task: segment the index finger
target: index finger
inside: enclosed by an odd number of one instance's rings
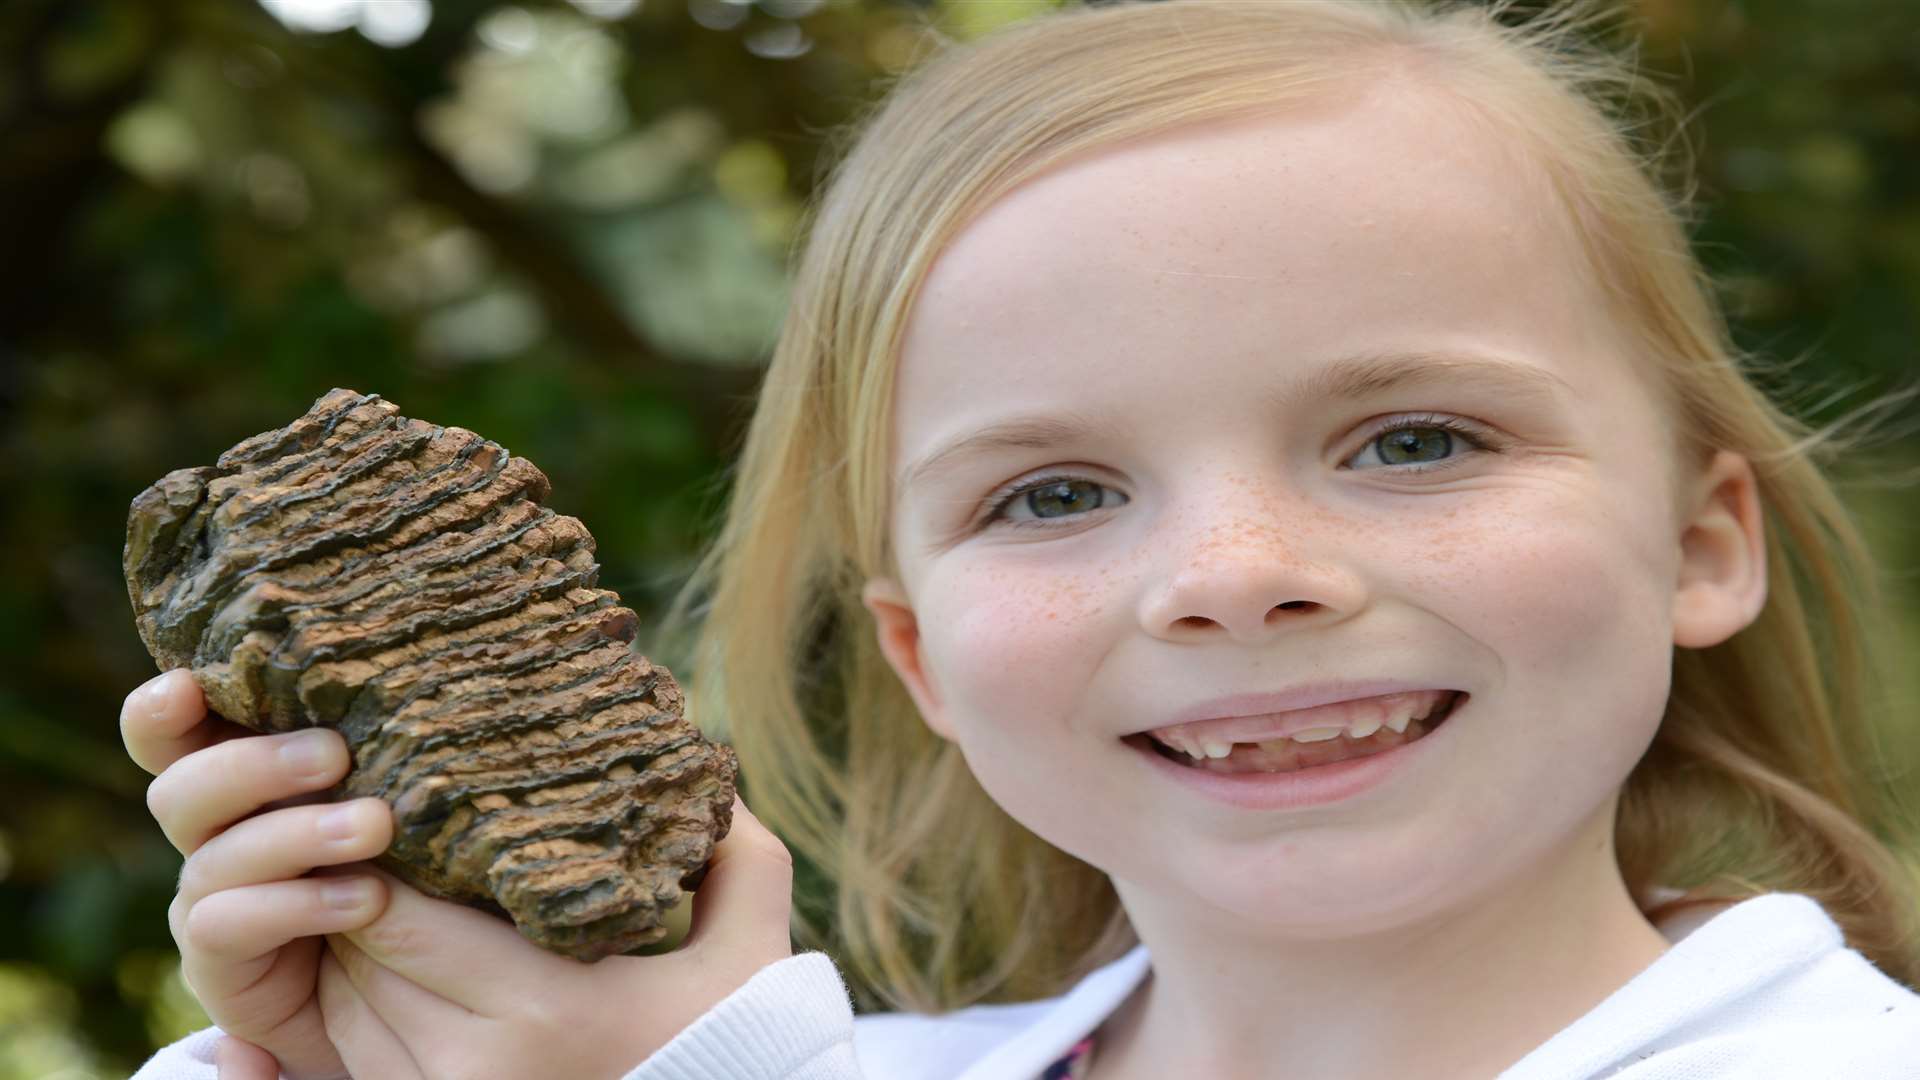
[[[239,725],[208,715],[204,694],[185,668],[175,668],[150,680],[125,697],[119,719],[122,738],[130,756],[142,769],[156,776],[181,757],[216,743],[251,732]]]

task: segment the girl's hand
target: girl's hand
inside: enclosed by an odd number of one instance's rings
[[[256,1048],[256,1057],[236,1047],[221,1047],[221,1055],[233,1055],[229,1076],[245,1076],[263,1049],[292,1080],[334,1080],[348,1074],[325,1029],[316,992],[323,933],[361,928],[376,919],[385,905],[386,884],[367,873],[344,873],[349,863],[378,855],[391,841],[392,815],[380,799],[302,806],[346,775],[350,760],[343,737],[326,729],[263,736],[208,714],[203,692],[182,670],[158,676],[126,697],[120,717],[123,739],[133,761],[158,777],[148,788],[147,805],[168,839],[187,858],[168,922],[182,955],[185,978],[214,1024]],[[338,824],[328,815],[345,812]]]
[[[232,1036],[225,1036],[217,1043],[215,1049],[216,1080],[279,1080],[281,1073],[277,1060],[263,1049]]]
[[[702,886],[693,897],[691,932],[674,952],[652,956],[612,956],[590,965],[548,952],[526,941],[508,922],[457,904],[427,897],[394,878],[386,878],[389,902],[383,915],[362,927],[328,936],[329,953],[320,958],[319,999],[328,1030],[352,1076],[399,1080],[451,1080],[487,1076],[559,1076],[584,1080],[618,1080],[761,969],[790,955],[791,858],[785,846],[735,799],[731,831],[716,847]]]

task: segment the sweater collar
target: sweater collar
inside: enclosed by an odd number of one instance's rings
[[[1840,929],[1813,898],[1795,893],[1767,893],[1738,902],[1698,924],[1677,919],[1659,927],[1675,944],[1635,977],[1501,1074],[1499,1080],[1530,1080],[1608,1074],[1666,1042],[1669,1036],[1708,1015],[1725,1011],[1743,999],[1764,996],[1846,944]]]
[[[1149,970],[1149,958],[1145,945],[1141,943],[1119,958],[1091,972],[1054,1004],[1038,1021],[981,1058],[954,1080],[1000,1080],[1037,1076],[1113,1013],[1144,979]]]
[[[1839,929],[1813,899],[1798,894],[1772,893],[1746,899],[1709,915],[1687,912],[1658,926],[1674,945],[1645,970],[1501,1075],[1501,1080],[1525,1080],[1600,1072],[1618,1056],[1681,1024],[1701,1008],[1713,1008],[1793,971],[1844,944]],[[1109,1017],[1143,981],[1150,969],[1150,956],[1142,943],[1118,959],[1093,971],[1054,1003],[1040,1019],[966,1068],[955,1080],[993,1080],[1037,1076]],[[1585,1072],[1567,1072],[1571,1057],[1590,1064]]]

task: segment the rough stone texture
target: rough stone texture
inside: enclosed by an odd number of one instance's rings
[[[594,540],[579,521],[544,508],[550,482],[532,463],[469,431],[405,418],[381,397],[335,388],[290,426],[251,437],[220,455],[216,465],[172,471],[138,496],[131,505],[123,563],[139,634],[162,670],[188,666],[217,715],[266,733],[321,726],[341,731],[353,753],[353,770],[329,797],[381,796],[395,809],[396,838],[378,864],[424,892],[509,917],[532,942],[585,961],[628,951],[663,938],[662,914],[700,881],[714,846],[729,830],[737,763],[731,748],[708,742],[683,715],[684,698],[669,672],[631,650],[637,616],[597,583]]]

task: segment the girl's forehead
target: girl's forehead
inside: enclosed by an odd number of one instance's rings
[[[1549,185],[1485,128],[1407,97],[1382,94],[1344,107],[1211,124],[1097,151],[1060,164],[1004,196],[961,229],[931,267],[909,316],[897,385],[896,422],[911,443],[969,402],[1023,395],[1051,400],[1140,378],[1161,391],[1173,375],[1197,392],[1213,379],[1243,378],[1251,365],[1285,376],[1307,374],[1282,370],[1355,354],[1473,348],[1530,359],[1579,390],[1592,374],[1592,355],[1615,345],[1607,302]],[[913,460],[916,446],[899,446],[894,461]]]
[[[1430,246],[1464,246],[1508,259],[1532,245],[1561,256],[1572,239],[1567,217],[1538,168],[1508,139],[1410,92],[1378,93],[1358,100],[1259,117],[1216,121],[1088,152],[1056,164],[998,199],[959,231],[931,268],[918,307],[998,303],[1052,280],[1063,270],[1283,280],[1293,273],[1306,288],[1318,262],[1339,256],[1341,246],[1375,237]]]

